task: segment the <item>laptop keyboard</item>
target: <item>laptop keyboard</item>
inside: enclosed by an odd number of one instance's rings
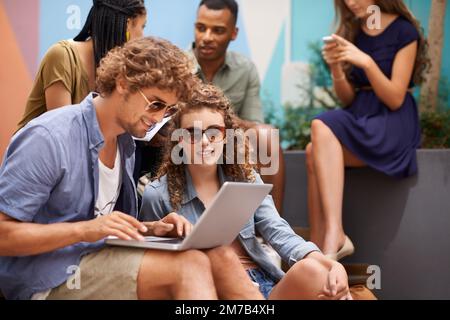
[[[169,238],[151,237],[146,237],[145,240],[147,242],[158,242],[172,244],[178,244],[180,243],[185,239],[181,238]]]

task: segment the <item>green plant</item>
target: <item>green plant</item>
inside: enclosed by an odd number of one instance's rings
[[[327,64],[322,57],[321,48],[321,42],[313,42],[308,45],[311,52],[311,58],[309,62],[310,71],[309,74],[310,79],[307,86],[297,85],[300,90],[309,97],[309,105],[303,106],[296,106],[288,104],[283,106],[284,116],[284,120],[277,119],[277,124],[280,129],[283,146],[288,149],[305,149],[310,140],[311,124],[312,120],[318,115],[328,110],[335,109],[340,103],[332,88],[332,81]],[[321,94],[317,94],[316,88],[320,88]],[[270,114],[270,118],[273,119],[273,114]]]
[[[450,104],[450,85],[447,77],[443,76],[440,80],[439,87],[438,105],[436,111],[431,110],[429,106],[420,114],[420,118],[422,134],[422,148],[432,149],[445,148],[450,148],[450,109],[449,111]]]
[[[320,41],[309,43],[309,48],[312,53],[312,57],[310,61],[311,72],[312,82],[315,86],[321,87],[326,93],[329,99],[332,100],[332,105],[324,99],[317,97],[317,95],[313,95],[316,103],[325,108],[330,109],[334,109],[341,104],[336,94],[333,89],[333,82],[331,76],[329,67],[323,58],[322,53],[322,44]]]
[[[310,125],[315,116],[316,116],[327,110],[326,108],[319,108],[310,106],[301,108],[292,106],[288,104],[283,107],[283,113],[277,112],[271,101],[268,99],[265,103],[265,122],[280,130],[280,138],[283,149],[294,150],[304,150],[310,141]]]
[[[449,79],[445,76],[441,76],[439,86],[438,105],[438,109],[449,109],[450,107],[450,84]]]
[[[329,68],[322,56],[322,43],[319,41],[309,43],[308,47],[311,53],[311,57],[309,62],[310,72],[309,86],[306,87],[301,85],[296,86],[310,97],[310,107],[317,106],[320,108],[334,109],[341,104],[332,87],[332,81]],[[314,90],[314,88],[320,88],[323,92],[323,94],[319,96]]]
[[[310,136],[311,132],[310,126],[313,118],[326,110],[323,108],[314,108],[310,107],[306,108],[295,108],[291,106],[287,105],[285,108],[285,122],[281,130],[282,139],[285,143],[287,149],[301,149],[301,150],[305,149],[308,144],[311,140]]]
[[[450,148],[450,110],[440,110],[438,111],[426,111],[421,113],[422,142],[422,148],[432,149],[443,148]]]

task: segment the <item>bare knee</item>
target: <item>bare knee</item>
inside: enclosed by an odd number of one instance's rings
[[[321,263],[316,260],[312,259],[304,259],[296,263],[293,267],[292,266],[293,271],[312,281],[316,280],[322,282],[324,285],[328,273],[327,269]]]
[[[189,286],[190,281],[195,281],[204,284],[212,283],[211,267],[208,257],[202,252],[193,250],[184,252],[174,253],[166,251],[154,251],[150,250],[145,252],[138,275],[138,279],[137,292],[139,299],[164,299],[173,298],[178,290]]]
[[[230,265],[238,263],[240,263],[239,259],[234,250],[229,246],[222,246],[214,249],[208,250],[207,254],[210,259],[212,263],[220,262],[221,265]]]
[[[177,278],[177,282],[183,283],[192,279],[197,278],[202,276],[211,275],[211,264],[206,254],[200,251],[196,250],[191,250],[182,252],[173,257],[173,264],[172,268],[174,273],[173,273]]]
[[[330,138],[334,137],[333,133],[332,132],[329,127],[320,120],[316,119],[312,121],[311,126],[311,139],[313,144],[319,143],[323,143],[330,140]]]
[[[207,255],[201,251],[197,250],[191,250],[180,253],[176,258],[179,265],[184,269],[190,269],[198,271],[203,271],[207,270],[209,271],[211,267],[209,259]]]
[[[323,290],[327,280],[328,271],[326,267],[316,260],[308,258],[298,262],[288,271],[286,275],[274,289],[271,295],[271,299],[304,299],[311,300],[318,299],[319,295],[323,293]]]

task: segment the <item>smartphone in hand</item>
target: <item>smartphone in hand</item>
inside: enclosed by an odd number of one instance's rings
[[[337,43],[336,39],[331,36],[326,36],[322,38],[322,41],[326,44]]]

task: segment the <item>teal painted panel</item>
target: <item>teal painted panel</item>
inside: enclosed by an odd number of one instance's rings
[[[278,39],[277,44],[273,53],[272,59],[268,69],[266,73],[265,79],[263,79],[261,89],[261,96],[263,103],[266,113],[270,108],[274,108],[275,114],[280,115],[282,114],[281,99],[281,84],[282,70],[284,62],[285,50],[285,37],[286,25],[284,25]]]
[[[186,49],[189,47],[194,38],[194,26],[198,3],[200,3],[196,0],[170,0],[170,6],[167,1],[161,0],[154,0],[150,1],[146,0],[146,5],[148,9],[148,20],[147,27],[145,31],[146,35],[158,36],[169,40],[181,48]]]
[[[441,68],[441,79],[443,80],[443,84],[450,79],[450,5],[447,1],[446,16],[444,30],[444,36],[442,57]],[[414,14],[419,20],[427,36],[429,30],[428,26],[429,22],[431,7],[431,0],[409,0],[411,3],[410,7]],[[446,90],[449,91],[450,87]],[[450,108],[450,105],[446,106]]]
[[[183,49],[188,49],[194,38],[194,26],[199,0],[146,0],[146,5],[148,13],[148,22],[144,34],[158,36],[169,40]],[[66,25],[70,15],[66,10],[71,6],[76,6],[80,11],[80,18],[81,26],[83,26],[92,4],[92,0],[40,0],[39,48],[39,62],[48,48],[56,42],[63,39],[71,39],[79,33],[80,29],[76,29],[70,30]],[[237,39],[230,45],[230,49],[249,56],[250,52],[247,39],[246,31],[241,17],[237,20],[240,33]]]
[[[444,32],[444,38],[443,59],[443,67],[442,65],[443,71],[443,75],[445,75],[450,81],[450,3],[448,2],[447,1],[446,16],[446,20]]]
[[[92,4],[92,0],[60,0],[56,1],[52,0],[41,0],[40,3],[39,48],[39,61],[40,61],[50,46],[51,46],[58,41],[65,39],[72,39],[77,35],[83,26]],[[80,13],[80,29],[68,29],[67,22],[71,15],[68,11],[72,7],[76,7]]]
[[[426,33],[428,33],[428,24],[431,6],[431,1],[429,0],[408,0],[407,3],[410,9],[418,20],[419,20]]]
[[[321,40],[323,36],[328,35],[334,31],[333,25],[334,17],[334,9],[333,0],[322,0],[318,1],[312,0],[292,0],[292,61],[309,61],[310,55],[308,47],[309,43]]]

